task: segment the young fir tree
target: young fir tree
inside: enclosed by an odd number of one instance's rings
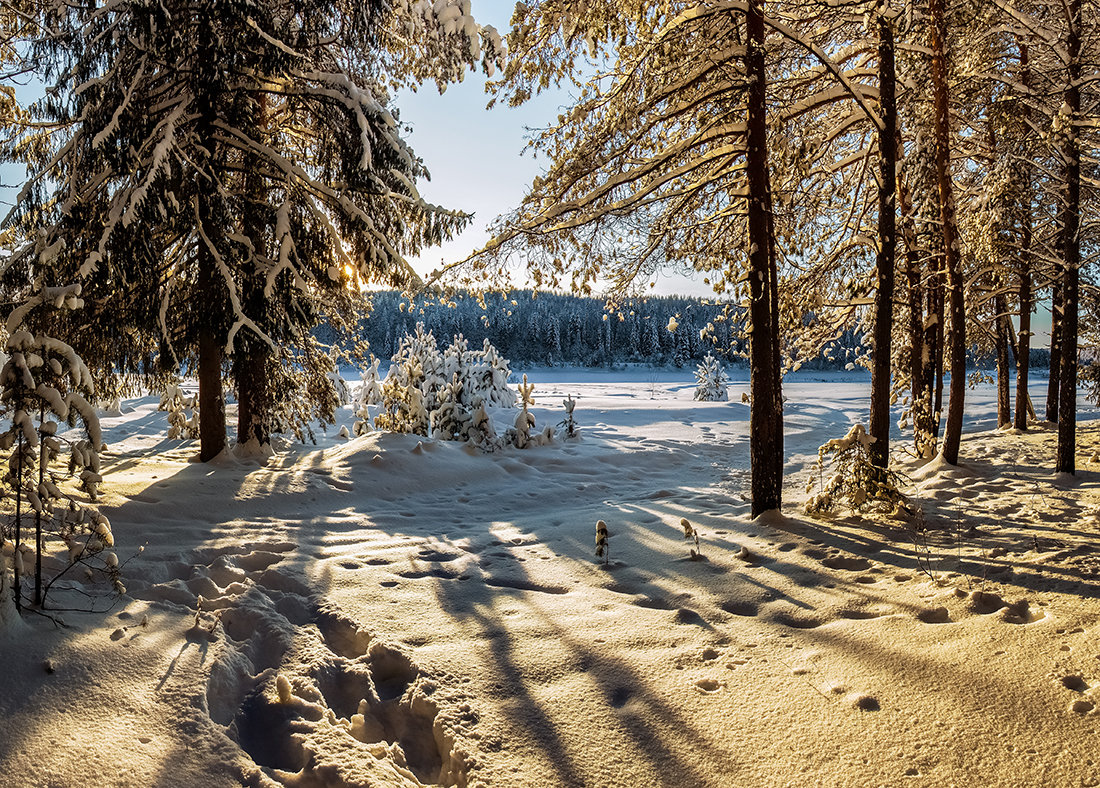
[[[55,323],[42,307],[67,310],[82,308],[81,286],[40,287],[9,315],[5,327],[7,360],[0,372],[0,399],[5,425],[0,434],[0,448],[7,453],[1,492],[14,515],[0,525],[0,542],[3,548],[0,560],[0,589],[12,591],[0,604],[0,619],[11,601],[18,610],[23,602],[25,576],[33,579],[30,601],[41,607],[53,582],[79,564],[98,569],[123,592],[108,519],[86,504],[96,499],[100,482],[99,452],[102,441],[97,414],[84,395],[93,392],[92,375],[72,346],[48,334],[47,327]],[[47,579],[42,558],[51,552],[52,547],[64,546],[61,570]],[[82,436],[60,435],[58,423],[83,424]],[[39,260],[45,264],[56,249],[45,248],[39,240]],[[56,463],[67,444],[69,451],[67,470]]]
[[[708,353],[703,362],[699,364],[694,374],[697,382],[694,399],[700,401],[727,401],[729,378],[722,365],[712,354]]]

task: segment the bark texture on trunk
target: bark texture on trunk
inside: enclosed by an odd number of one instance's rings
[[[930,47],[932,51],[932,74],[936,128],[936,167],[944,247],[944,267],[946,276],[948,309],[951,328],[949,339],[950,388],[942,451],[945,461],[957,465],[961,440],[966,382],[966,339],[963,282],[959,257],[953,187],[950,171],[950,121],[946,55],[946,25],[942,0],[930,0]]]
[[[270,441],[270,407],[267,369],[270,358],[270,350],[266,344],[261,342],[253,342],[248,347],[239,349],[233,363],[233,373],[238,389],[238,410],[237,437],[238,443],[244,444],[254,439],[262,446]]]
[[[871,464],[887,469],[889,460],[891,365],[891,341],[893,326],[893,301],[896,240],[896,197],[897,121],[894,44],[893,32],[887,19],[879,15],[879,62],[880,108],[883,124],[878,136],[880,167],[878,232],[878,248],[876,258],[877,288],[875,300],[874,347],[874,361],[872,372],[869,433],[874,440],[869,449]]]
[[[1080,48],[1081,0],[1071,0],[1069,7],[1069,29],[1066,45],[1069,62],[1067,87],[1064,96],[1064,103],[1069,113],[1063,152],[1065,164],[1065,218],[1063,228],[1063,303],[1058,413],[1057,472],[1075,474],[1076,442],[1075,438],[1078,361],[1078,299],[1079,295],[1081,179],[1079,133],[1076,124],[1080,117],[1081,101],[1079,83],[1081,76]]]
[[[749,0],[746,16],[747,38],[746,69],[749,82],[747,114],[747,152],[746,171],[749,192],[748,223],[751,340],[750,344],[751,386],[750,439],[752,517],[782,506],[783,450],[782,398],[778,359],[778,319],[777,278],[770,216],[771,202],[768,164],[766,112],[765,35],[762,1]]]
[[[222,374],[223,351],[221,333],[218,329],[217,310],[212,309],[202,318],[198,331],[198,361],[200,461],[207,462],[222,452],[226,444],[226,424]],[[201,236],[197,241],[198,276],[197,280],[198,294],[210,304],[218,302],[222,283],[218,280],[215,259]],[[200,194],[198,216],[200,224],[207,237],[214,231],[208,197]]]

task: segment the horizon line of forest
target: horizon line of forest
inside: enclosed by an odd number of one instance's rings
[[[368,342],[370,352],[387,364],[404,336],[414,333],[419,322],[442,344],[461,334],[475,348],[486,339],[511,363],[605,368],[632,363],[681,368],[694,366],[710,354],[725,364],[738,368],[748,367],[748,344],[740,341],[746,318],[743,312],[721,321],[728,304],[705,298],[677,295],[647,296],[623,300],[611,314],[604,298],[523,289],[477,295],[461,291],[445,301],[426,295],[411,297],[395,289],[370,292],[371,313],[359,322],[357,338]],[[869,338],[858,326],[838,331],[833,340],[802,359],[793,359],[787,370],[823,370],[871,369]],[[967,369],[985,369],[996,364],[996,353],[976,346],[969,349]],[[1050,369],[1050,351],[1037,346],[1029,354],[1030,369]],[[340,338],[322,326],[318,336],[325,342],[340,343]],[[676,319],[675,332],[668,329],[670,319]]]

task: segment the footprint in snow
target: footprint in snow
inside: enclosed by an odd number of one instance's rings
[[[821,560],[822,565],[828,568],[849,571],[859,571],[861,572],[869,570],[872,566],[871,562],[864,558],[853,556],[834,555]]]
[[[721,609],[734,615],[745,617],[752,617],[758,615],[759,608],[755,603],[747,601],[737,600],[731,600],[720,604]]]
[[[1089,689],[1089,686],[1081,675],[1072,674],[1061,677],[1060,682],[1065,688],[1075,692],[1083,693]]]
[[[695,687],[701,694],[714,694],[724,689],[725,683],[716,679],[710,678],[704,678],[694,682]]]

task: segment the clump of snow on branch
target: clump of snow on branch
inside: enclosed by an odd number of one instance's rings
[[[171,439],[196,439],[199,435],[199,421],[198,398],[197,393],[188,395],[183,390],[179,382],[175,381],[167,384],[158,405],[158,409],[167,412],[169,427],[167,437]]]

